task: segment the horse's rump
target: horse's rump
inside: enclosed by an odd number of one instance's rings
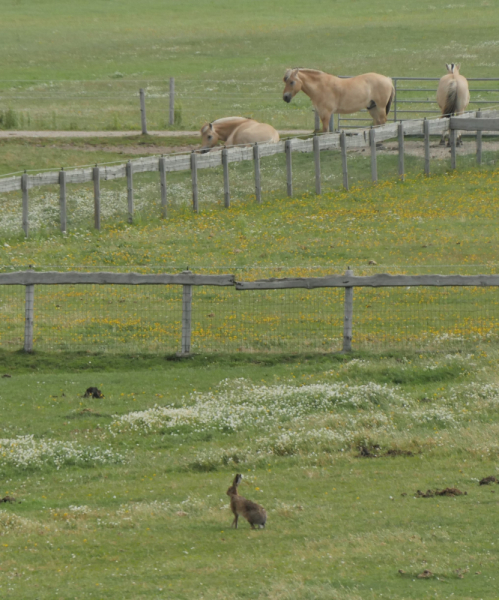
[[[457,81],[453,79],[453,80],[449,82],[445,99],[445,102],[442,109],[442,114],[445,116],[449,116],[457,112],[458,88]]]

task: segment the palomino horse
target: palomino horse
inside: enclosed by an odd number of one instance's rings
[[[251,144],[257,142],[279,142],[279,134],[271,125],[258,122],[252,119],[240,117],[225,117],[206,124],[201,128],[202,142],[201,152],[207,152],[216,145],[218,141],[224,141],[226,146],[231,146],[245,144]]]
[[[346,79],[342,79],[318,70],[310,69],[296,68],[287,70],[284,77],[285,87],[283,94],[284,101],[289,102],[301,90],[309,96],[321,119],[324,132],[328,130],[329,121],[332,113],[350,114],[366,108],[373,119],[375,125],[385,124],[395,93],[392,80],[388,77],[375,73],[369,73]]]
[[[460,64],[446,64],[448,73],[440,79],[436,96],[438,104],[442,112],[442,117],[449,117],[454,114],[458,115],[463,114],[470,101],[470,96],[467,79],[459,73],[460,68]],[[446,133],[444,132],[441,139],[440,144],[444,146]],[[458,145],[462,144],[460,134],[457,141]]]

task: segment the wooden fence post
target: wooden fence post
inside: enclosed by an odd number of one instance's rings
[[[100,168],[96,165],[93,169],[93,175],[94,197],[94,225],[95,229],[100,230],[101,226],[100,221],[100,201],[101,197],[100,190]]]
[[[159,158],[158,168],[160,177],[161,199],[161,214],[163,218],[167,218],[167,194],[166,171],[166,164],[164,156]]]
[[[398,126],[398,172],[400,180],[404,181],[405,177],[404,150],[404,131],[403,122],[401,121]]]
[[[29,182],[27,173],[25,172],[21,178],[22,200],[22,226],[26,237],[30,236],[29,235]]]
[[[133,185],[133,170],[131,161],[128,161],[126,166],[127,188],[128,215],[128,223],[133,223],[134,208]]]
[[[140,99],[141,121],[141,127],[142,133],[143,135],[147,135],[146,111],[145,100],[145,95],[144,90],[140,87],[139,93]]]
[[[182,328],[181,349],[180,356],[189,356],[191,351],[191,342],[192,320],[192,285],[183,285],[182,315]],[[183,272],[185,274],[189,274],[192,272],[188,270]]]
[[[66,189],[66,173],[63,168],[62,168],[59,174],[60,194],[60,228],[63,233],[66,233],[67,221],[66,210],[67,206]]]
[[[377,161],[376,150],[375,129],[371,128],[369,131],[369,136],[371,159],[371,177],[373,183],[377,182],[378,178],[377,173]]]
[[[343,352],[351,352],[352,350],[353,315],[353,287],[345,287],[345,292],[344,296],[345,300],[344,307],[344,317],[343,340]],[[349,267],[345,272],[345,277],[353,276],[353,271]]]
[[[346,190],[349,190],[348,173],[347,155],[346,142],[346,137],[344,129],[340,135],[340,144],[342,160],[343,185]]]
[[[198,204],[198,187],[197,164],[197,155],[194,150],[191,154],[191,170],[192,188],[193,208],[194,212],[199,213]]]
[[[480,166],[482,165],[482,131],[477,131],[476,134],[476,157],[477,165]],[[481,109],[476,112],[476,118],[480,118],[482,115]]]
[[[334,113],[332,113],[330,117],[328,131],[330,132],[334,132]]]
[[[174,77],[170,77],[169,84],[169,124],[172,125],[174,124],[174,107],[175,103],[174,99],[175,87],[175,81]]]
[[[451,157],[451,169],[455,170],[456,168],[456,148],[457,134],[457,130],[455,129],[450,129],[449,134],[450,139]],[[450,119],[449,121],[449,128],[450,126]]]
[[[255,190],[256,200],[258,204],[261,204],[261,187],[260,164],[260,159],[259,148],[258,143],[255,143],[253,147],[254,168],[255,182]]]
[[[314,135],[313,140],[314,163],[315,167],[315,193],[319,196],[321,193],[321,173],[320,156],[320,152],[319,137],[316,135]]]
[[[423,123],[424,137],[424,171],[426,176],[430,176],[430,132],[429,121],[425,118]]]
[[[228,151],[225,147],[222,150],[222,165],[223,169],[224,189],[224,204],[225,208],[230,208],[230,189],[229,174]]]
[[[34,320],[34,285],[26,285],[25,296],[25,320],[24,343],[24,352],[33,352],[33,342]]]
[[[291,140],[286,140],[285,145],[286,162],[287,176],[287,194],[290,198],[293,194],[292,168],[292,153]]]

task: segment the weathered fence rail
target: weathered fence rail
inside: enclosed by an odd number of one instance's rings
[[[448,119],[414,120],[388,124],[376,127],[316,135],[307,139],[294,138],[276,143],[264,143],[249,147],[232,147],[201,154],[195,152],[170,156],[140,158],[121,165],[62,170],[31,175],[27,173],[21,176],[0,178],[0,192],[23,191],[23,214],[22,225],[26,236],[29,236],[29,190],[35,187],[47,185],[59,185],[61,204],[61,230],[66,231],[66,202],[68,185],[94,182],[95,227],[100,229],[100,182],[127,178],[128,221],[134,222],[133,174],[158,171],[161,185],[161,214],[167,216],[167,173],[191,170],[193,211],[199,212],[198,182],[197,171],[222,166],[224,175],[224,204],[226,208],[230,207],[229,163],[245,161],[253,161],[255,171],[255,194],[258,202],[261,198],[260,159],[279,154],[287,154],[287,184],[288,194],[292,193],[292,152],[314,153],[315,171],[315,192],[321,194],[321,175],[320,152],[326,150],[338,150],[342,157],[343,186],[348,189],[348,174],[347,151],[364,148],[371,148],[371,172],[373,181],[377,181],[376,144],[391,139],[397,139],[399,152],[399,177],[404,177],[404,137],[409,136],[422,136],[425,141],[425,174],[430,173],[429,136],[449,132],[451,145],[451,167],[456,169],[456,131],[477,131],[477,162],[481,162],[482,131],[499,132],[499,111],[479,111],[478,116],[469,113]]]
[[[197,274],[187,271],[177,274],[150,274],[95,272],[91,273],[67,272],[40,272],[28,271],[0,274],[0,285],[25,285],[25,308],[24,351],[31,352],[34,348],[34,330],[36,322],[35,299],[35,285],[80,285],[84,284],[105,285],[161,285],[165,286],[178,285],[183,286],[182,303],[182,323],[179,356],[189,356],[191,352],[193,288],[197,286],[220,286],[231,287],[239,291],[298,289],[344,288],[343,352],[351,352],[354,338],[354,288],[409,287],[499,287],[499,274],[479,275],[441,275],[437,274],[417,275],[394,275],[382,273],[368,276],[355,276],[352,270],[348,269],[344,274],[331,275],[326,277],[267,279],[251,281],[237,281],[233,274],[213,275]]]

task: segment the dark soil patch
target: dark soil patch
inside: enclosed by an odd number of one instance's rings
[[[418,489],[414,497],[423,498],[431,498],[437,496],[447,496],[454,497],[463,495],[467,495],[467,492],[463,492],[457,488],[446,488],[442,490],[435,489],[435,490],[428,489],[426,492],[422,492]]]
[[[493,483],[499,483],[499,481],[496,477],[492,476],[489,476],[484,478],[479,481],[479,485],[487,485]]]
[[[397,448],[391,448],[387,450],[382,451],[380,446],[376,444],[372,445],[373,446],[359,445],[358,448],[359,452],[358,456],[364,458],[375,458],[390,457],[405,456],[407,457],[414,456],[414,452],[408,450],[404,450]]]
[[[99,398],[103,398],[104,396],[102,392],[96,387],[88,387],[83,397],[88,398],[86,397]]]

